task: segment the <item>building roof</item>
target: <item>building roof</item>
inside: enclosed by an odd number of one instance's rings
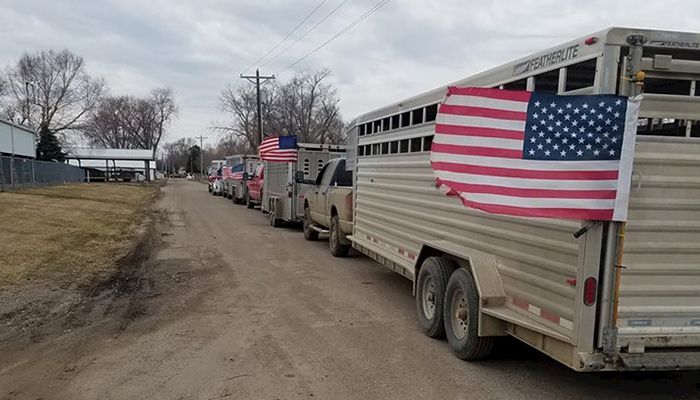
[[[155,160],[152,149],[107,149],[85,148],[76,148],[71,150],[70,150],[66,158],[70,159],[93,160],[134,160],[147,161]]]

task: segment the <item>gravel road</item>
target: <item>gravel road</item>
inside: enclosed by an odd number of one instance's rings
[[[132,305],[130,314],[105,313],[105,319],[42,342],[0,352],[0,398],[19,399],[378,399],[700,399],[700,373],[579,374],[511,339],[500,340],[495,356],[486,362],[466,363],[452,356],[445,342],[424,337],[417,324],[410,282],[360,255],[341,260],[330,256],[326,241],[306,242],[298,228],[272,228],[260,213],[207,193],[205,186],[194,182],[174,181],[164,188],[164,197],[159,201],[161,242],[149,261],[148,294]]]

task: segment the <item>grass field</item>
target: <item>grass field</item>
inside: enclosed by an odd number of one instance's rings
[[[0,286],[40,279],[81,283],[99,274],[108,274],[132,242],[136,233],[157,190],[155,186],[119,184],[74,184],[23,190],[19,192],[0,193]]]

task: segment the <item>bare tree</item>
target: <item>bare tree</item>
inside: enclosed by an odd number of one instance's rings
[[[245,141],[252,148],[257,148],[260,140],[257,136],[256,99],[255,89],[247,85],[235,88],[230,86],[224,89],[219,98],[220,109],[229,117],[229,121],[221,123],[214,123],[211,128],[220,132],[226,140],[235,142],[241,140]]]
[[[325,69],[317,72],[306,72],[296,75],[285,84],[271,83],[266,84],[262,94],[263,122],[264,134],[271,135],[291,134],[297,135],[299,142],[340,143],[344,140],[342,119],[340,114],[338,92],[326,81],[331,72]],[[255,88],[247,85],[234,88],[229,86],[222,93],[219,100],[222,111],[230,119],[226,122],[213,124],[212,129],[220,132],[227,141],[242,140],[252,148],[258,147]]]
[[[94,109],[106,91],[106,84],[103,79],[90,76],[87,72],[83,58],[67,50],[58,51],[46,50],[32,54],[26,52],[15,65],[9,67],[4,74],[4,80],[7,87],[3,110],[4,116],[14,122],[35,127],[39,130],[47,130],[53,133],[63,134],[79,128],[87,114]]]
[[[98,147],[152,149],[155,156],[160,143],[166,133],[168,126],[177,115],[177,108],[172,90],[168,88],[158,88],[153,90],[148,98],[139,98],[131,96],[105,97],[100,103],[81,129],[83,136],[90,144]]]

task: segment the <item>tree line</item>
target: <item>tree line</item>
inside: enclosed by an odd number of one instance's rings
[[[340,100],[337,90],[329,81],[330,72],[327,68],[316,71],[306,71],[298,73],[285,82],[269,81],[261,86],[261,95],[263,130],[264,136],[297,135],[299,142],[324,143],[336,144],[344,142],[344,125],[340,112],[339,104]],[[258,124],[255,86],[245,82],[234,85],[229,85],[219,95],[219,104],[223,117],[222,121],[212,123],[211,129],[221,134],[219,145],[232,153],[256,150],[259,143]]]
[[[148,96],[140,97],[129,95],[112,95],[105,79],[88,74],[84,58],[68,50],[44,50],[32,53],[26,51],[16,63],[5,66],[0,73],[0,118],[34,129],[37,133],[37,159],[63,161],[71,143],[82,142],[93,147],[111,148],[152,149],[155,155],[169,125],[176,116],[178,109],[171,88],[154,88]]]
[[[345,142],[344,125],[340,112],[338,91],[329,81],[331,72],[325,68],[317,71],[306,71],[298,73],[285,82],[269,81],[262,85],[261,92],[263,131],[265,136],[298,135],[298,142],[341,144]],[[201,156],[205,167],[214,159],[223,159],[229,155],[248,153],[256,153],[260,140],[258,129],[256,87],[247,82],[241,81],[224,88],[220,94],[218,100],[221,116],[219,121],[212,122],[210,128],[218,137],[217,144],[200,149],[199,143],[191,138],[183,138],[163,146],[163,165],[168,172],[177,172],[181,167],[189,172],[199,172]]]

